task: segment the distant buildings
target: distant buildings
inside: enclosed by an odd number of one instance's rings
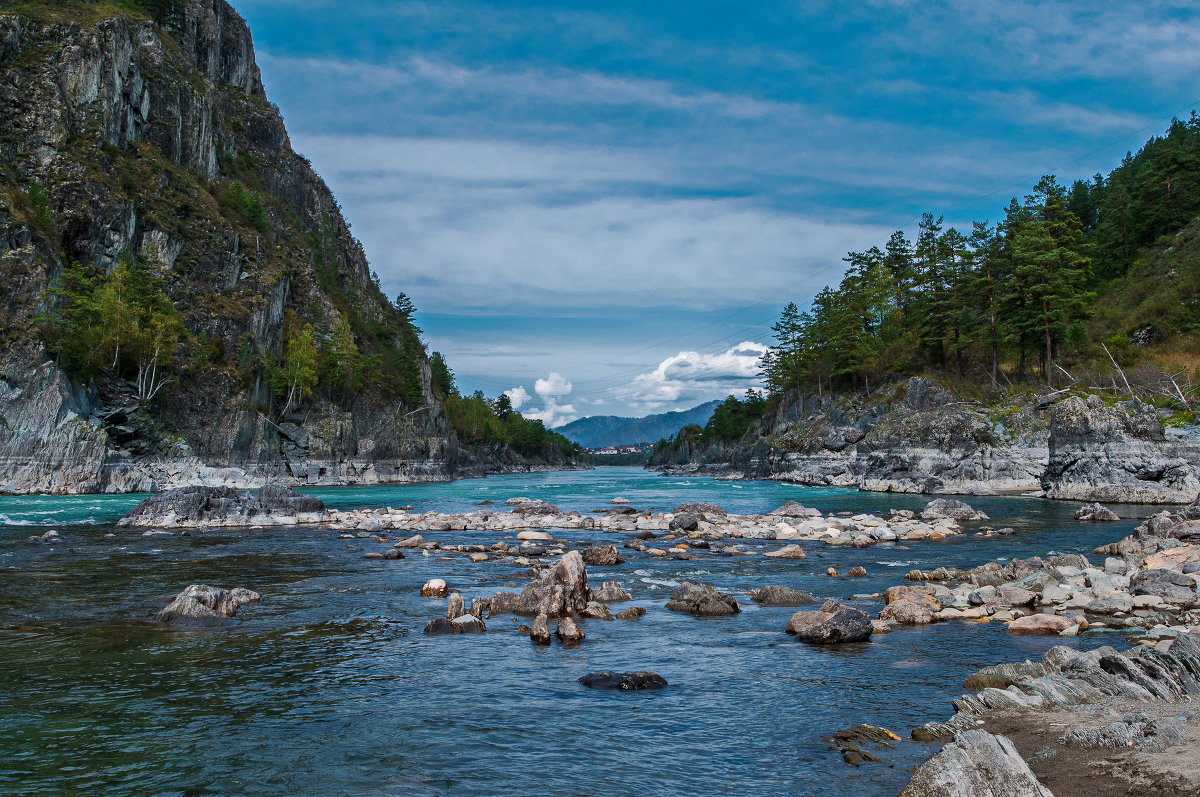
[[[621,446],[609,446],[598,448],[590,448],[586,451],[595,456],[612,456],[617,455],[640,454],[648,453],[653,450],[654,445],[649,443],[641,443],[641,444]]]

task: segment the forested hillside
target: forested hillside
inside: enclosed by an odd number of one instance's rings
[[[966,231],[944,227],[942,218],[925,213],[913,238],[897,230],[885,245],[847,254],[847,272],[839,285],[819,291],[808,311],[790,303],[774,328],[775,344],[763,367],[773,395],[796,387],[819,391],[863,387],[893,376],[926,373],[1010,383],[1030,380],[1061,386],[1095,379],[1118,363],[1123,367],[1159,362],[1174,375],[1189,381],[1199,360],[1196,313],[1198,268],[1192,224],[1200,212],[1200,117],[1176,122],[1109,173],[1065,186],[1048,174],[1021,200],[1013,198],[998,221],[979,221]]]

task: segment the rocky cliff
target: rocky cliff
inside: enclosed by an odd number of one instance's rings
[[[359,483],[439,479],[491,470],[567,463],[555,452],[536,465],[500,446],[487,452],[461,446],[433,389],[427,355],[403,305],[388,301],[330,191],[305,159],[292,150],[280,113],[265,96],[249,29],[224,0],[165,0],[116,3],[76,1],[0,3],[0,291],[0,492],[104,492],[154,490],[187,483],[253,484],[265,477],[298,483]],[[79,265],[110,276],[121,260],[137,260],[162,285],[182,325],[177,353],[163,366],[170,383],[150,399],[120,373],[80,373],[47,346],[44,317],[58,302],[52,288],[68,268]],[[374,375],[351,390],[318,390],[300,405],[285,402],[267,377],[285,349],[289,323],[315,330],[317,347],[347,328]]]
[[[849,486],[871,491],[946,494],[1032,493],[1061,499],[1142,503],[1190,503],[1200,491],[1200,445],[1168,434],[1154,408],[1135,400],[1108,405],[1098,398],[1058,394],[1041,398],[1014,396],[987,404],[960,400],[932,380],[912,379],[903,384],[885,387],[869,395],[827,396],[789,394],[739,441],[700,443],[686,440],[658,447],[647,467],[736,478],[766,478],[819,486]]]

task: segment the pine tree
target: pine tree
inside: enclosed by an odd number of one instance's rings
[[[1015,284],[1026,298],[1014,321],[1016,328],[1029,339],[1039,338],[1042,346],[1042,374],[1047,383],[1052,381],[1053,358],[1059,338],[1073,320],[1086,318],[1088,302],[1095,297],[1086,290],[1091,276],[1090,262],[1083,252],[1085,248],[1078,219],[1066,208],[1066,193],[1050,174],[1041,179],[1025,203],[1026,216],[1010,240]]]

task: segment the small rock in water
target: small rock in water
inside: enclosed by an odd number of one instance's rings
[[[615,618],[622,620],[638,620],[646,614],[646,610],[641,607],[631,607],[616,613]]]
[[[838,577],[839,574],[836,568],[831,566],[826,569],[826,575],[832,577]]]
[[[585,618],[589,618],[607,620],[613,620],[611,612],[605,604],[594,601],[590,601],[581,612],[581,616]]]
[[[867,572],[865,568],[861,566],[855,566],[848,571],[847,575],[850,577],[863,577],[867,576]]]
[[[451,620],[465,614],[465,603],[462,595],[458,592],[454,592],[449,595],[446,613],[446,619]]]
[[[1075,519],[1087,522],[1107,522],[1118,521],[1121,519],[1114,512],[1098,503],[1094,503],[1085,505],[1075,512]]]
[[[448,584],[442,579],[437,578],[426,581],[419,592],[422,597],[434,597],[438,598],[447,597],[449,593]]]
[[[987,515],[964,502],[953,499],[935,499],[927,504],[921,513],[921,517],[926,520],[949,519],[962,522],[969,521],[985,520],[990,519]]]
[[[618,582],[614,581],[604,582],[599,590],[589,590],[589,596],[591,600],[597,601],[603,603],[611,603],[625,601],[632,599],[632,595],[623,589]]]
[[[793,559],[806,559],[807,557],[802,547],[796,544],[792,544],[774,551],[767,552],[764,556],[772,558]]]
[[[241,606],[250,603],[257,603],[260,599],[259,593],[241,587],[229,590],[207,585],[190,585],[178,594],[169,605],[158,612],[154,619],[160,622],[182,622],[194,625],[217,625],[235,616]]]
[[[549,645],[551,641],[551,637],[548,622],[548,616],[544,613],[537,615],[530,630],[530,640],[536,644],[543,645]]]
[[[579,683],[587,687],[623,691],[629,691],[651,689],[659,689],[668,686],[666,679],[655,673],[648,671],[633,671],[621,673],[616,673],[612,671],[604,671],[585,675],[580,678]]]
[[[402,549],[413,549],[420,548],[425,542],[424,538],[419,534],[400,541],[394,544],[393,548]]]
[[[569,647],[577,645],[587,636],[578,626],[571,617],[564,617],[559,622],[555,631],[555,634],[563,645]]]

